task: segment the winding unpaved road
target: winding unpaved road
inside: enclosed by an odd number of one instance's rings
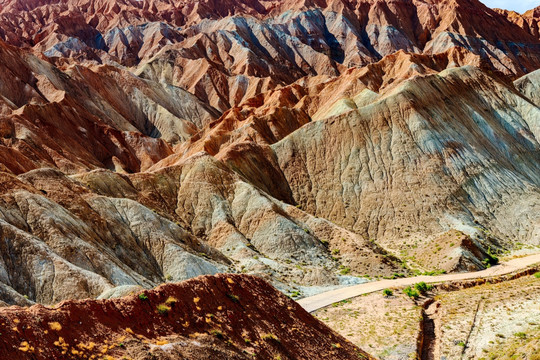
[[[386,288],[392,288],[409,286],[422,281],[429,283],[441,283],[451,281],[469,280],[473,279],[484,278],[509,274],[521,270],[523,270],[533,265],[540,263],[540,253],[528,256],[511,260],[492,267],[488,269],[476,272],[451,274],[436,276],[422,276],[370,282],[330,291],[299,300],[298,302],[307,312],[312,312],[337,302],[373,292],[380,291]]]

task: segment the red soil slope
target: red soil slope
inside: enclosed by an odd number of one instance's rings
[[[98,301],[87,300],[63,302],[53,309],[38,305],[26,309],[15,307],[2,309],[0,313],[1,334],[0,339],[0,353],[3,359],[203,359],[370,359],[370,357],[307,313],[296,303],[283,295],[259,278],[245,275],[219,275],[201,277],[181,283],[163,285],[154,290],[132,295],[121,299]]]

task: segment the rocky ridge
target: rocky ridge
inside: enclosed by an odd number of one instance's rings
[[[353,1],[335,0],[313,1],[191,1],[173,2],[165,0],[147,1],[124,0],[112,3],[94,0],[74,1],[35,1],[22,3],[17,0],[3,0],[0,12],[0,37],[8,43],[33,49],[50,57],[69,58],[126,65],[145,78],[168,83],[186,89],[222,112],[259,93],[291,83],[304,76],[323,75],[336,76],[351,67],[367,65],[399,50],[427,54],[437,54],[458,46],[483,57],[493,68],[506,74],[520,76],[540,66],[540,40],[536,28],[538,20],[537,10],[527,13],[521,18],[489,9],[476,0],[417,0],[383,1],[365,0]]]
[[[214,277],[201,277],[181,283],[165,285],[151,291],[140,292],[121,299],[107,300],[66,301],[51,309],[38,305],[25,309],[13,307],[0,310],[0,322],[3,328],[0,344],[0,354],[20,359],[102,359],[123,358],[135,360],[152,358],[161,360],[182,358],[197,359],[251,359],[255,357],[263,359],[373,359],[368,355],[314,318],[293,301],[283,295],[259,278],[243,275],[221,275]]]

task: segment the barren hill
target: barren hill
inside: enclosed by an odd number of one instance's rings
[[[27,359],[111,359],[115,358],[132,359],[224,359],[334,359],[373,359],[307,313],[297,304],[283,295],[259,278],[243,275],[221,275],[202,277],[181,283],[165,285],[151,291],[140,292],[121,299],[90,301],[66,301],[52,308],[37,305],[27,309],[13,307],[0,310],[0,323],[3,329],[0,341],[0,353],[4,358]]]
[[[223,111],[252,96],[280,85],[287,85],[304,76],[323,75],[336,76],[351,67],[368,65],[399,50],[425,54],[438,54],[457,46],[483,57],[492,68],[509,75],[522,75],[540,67],[540,41],[537,29],[539,12],[532,11],[521,16],[491,10],[476,0],[382,0],[260,1],[187,0],[181,1],[154,0],[150,1],[55,0],[37,1],[3,0],[0,9],[0,39],[17,46],[31,48],[50,57],[69,57],[101,63],[117,63],[131,67],[144,78],[165,82],[188,90],[212,106]]]

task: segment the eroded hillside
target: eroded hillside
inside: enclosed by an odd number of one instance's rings
[[[67,301],[50,308],[38,305],[25,309],[14,307],[0,310],[0,323],[3,329],[0,341],[0,352],[3,357],[12,357],[18,359],[126,359],[139,360],[152,358],[161,360],[185,358],[194,359],[321,359],[373,359],[369,356],[307,313],[297,304],[258,278],[245,275],[221,275],[201,277],[181,283],[165,285],[151,291],[137,292],[123,299],[104,300]]]
[[[257,274],[295,298],[335,287],[364,282],[369,278],[433,271],[469,271],[486,267],[498,253],[540,246],[540,118],[539,97],[540,40],[536,29],[538,10],[519,15],[491,10],[474,0],[233,2],[103,1],[10,1],[0,2],[0,180],[0,298],[5,304],[52,304],[62,300],[116,296],[132,290],[224,271]]]

